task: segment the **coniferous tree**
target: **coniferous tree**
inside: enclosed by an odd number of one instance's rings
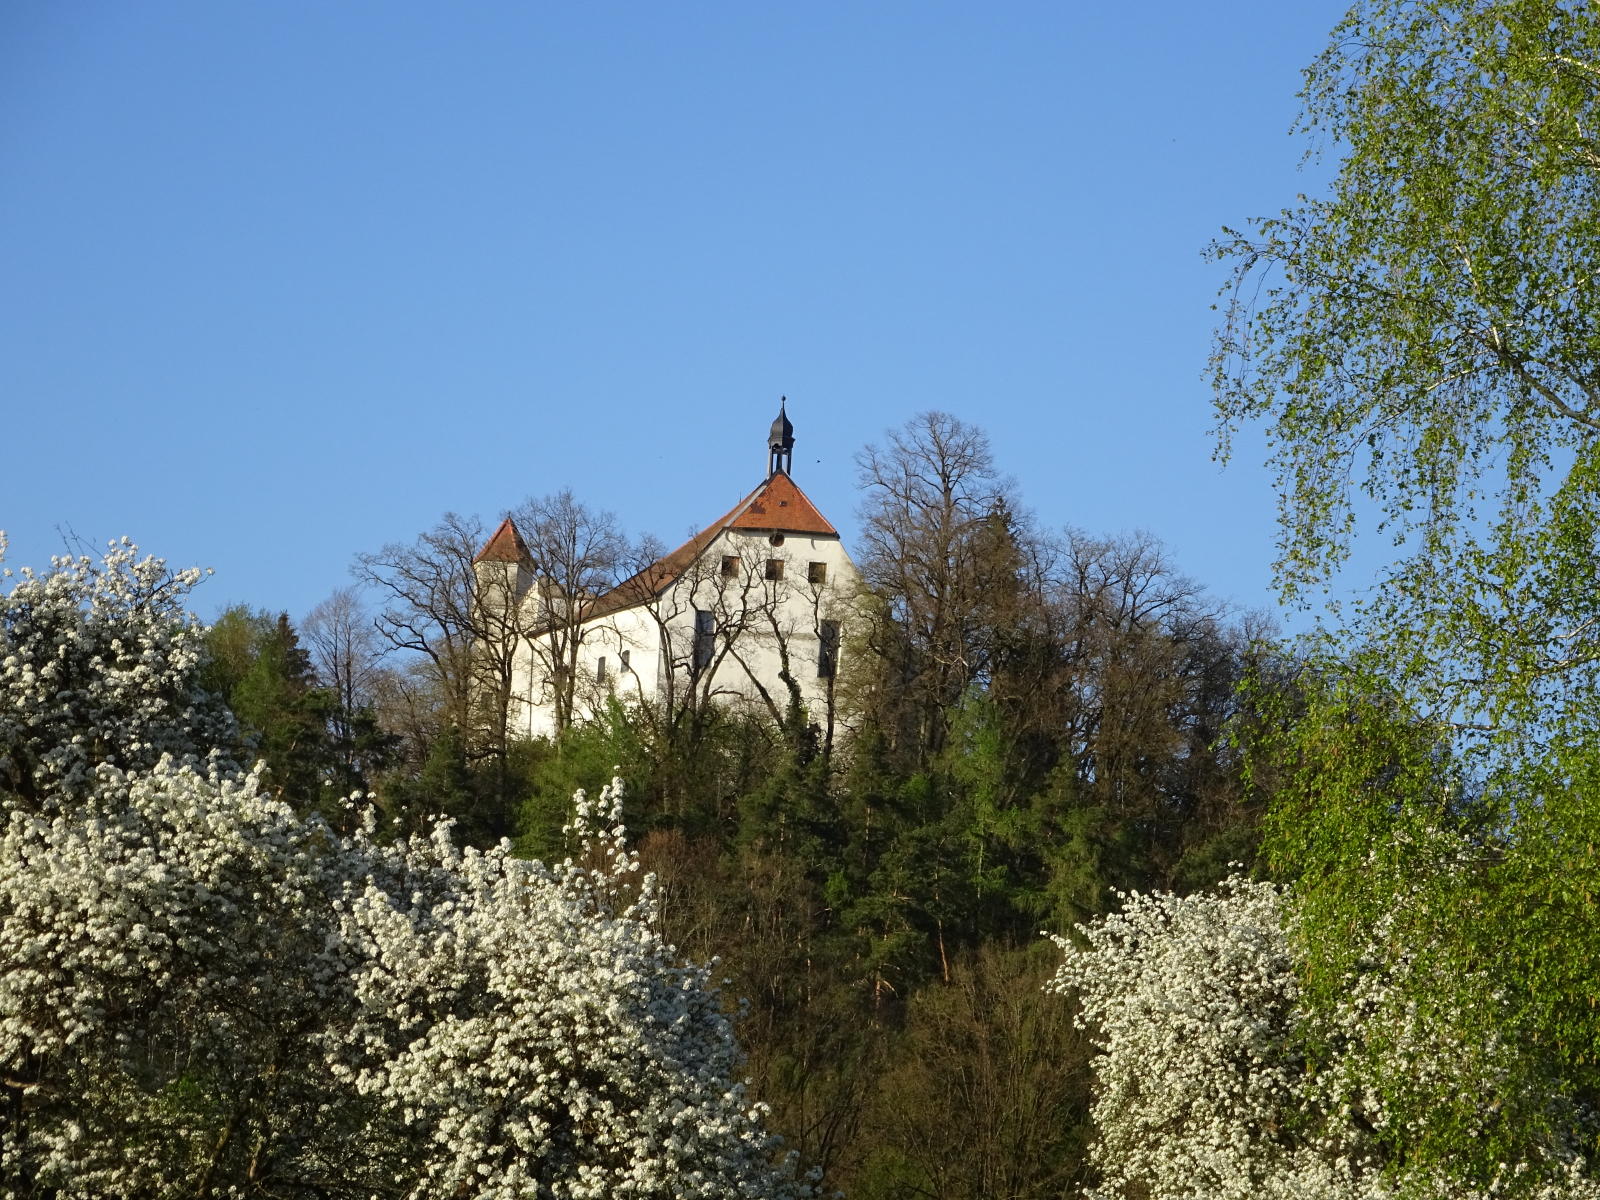
[[[344,793],[335,789],[335,756],[328,729],[329,716],[336,706],[332,693],[318,684],[308,656],[286,614],[272,615],[236,605],[227,609],[206,634],[210,654],[203,678],[228,704],[239,721],[252,751],[267,767],[269,785],[303,811],[331,808]]]

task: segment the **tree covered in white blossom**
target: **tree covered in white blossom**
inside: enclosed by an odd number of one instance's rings
[[[85,555],[56,557],[49,572],[4,569],[11,585],[0,599],[0,791],[10,804],[38,808],[83,800],[96,787],[96,767],[108,765],[127,770],[153,767],[165,754],[194,761],[231,744],[234,723],[224,707],[199,685],[197,669],[204,649],[204,628],[182,608],[185,597],[203,575],[198,569],[170,572],[163,560],[141,556],[127,540],[112,545],[100,561]],[[0,534],[0,562],[6,544]]]
[[[346,838],[263,793],[259,780],[177,736],[188,715],[211,712],[190,690],[195,626],[177,613],[193,579],[118,546],[100,567],[72,559],[47,576],[24,575],[5,604],[3,712],[9,770],[0,845],[0,1196],[799,1197],[811,1192],[782,1160],[736,1077],[740,1054],[705,967],[684,965],[656,931],[654,887],[623,840],[620,783],[592,803],[579,795],[572,831],[583,858],[551,866],[455,847],[447,825],[424,837],[385,843],[370,822]],[[157,595],[128,583],[167,579]]]
[[[1330,1008],[1308,1006],[1299,981],[1306,967],[1299,908],[1276,885],[1234,877],[1213,893],[1190,896],[1128,894],[1120,912],[1078,928],[1079,941],[1055,937],[1065,956],[1051,988],[1078,997],[1080,1021],[1098,1037],[1095,1099],[1097,1198],[1125,1200],[1290,1200],[1478,1200],[1514,1196],[1553,1200],[1597,1200],[1600,1186],[1581,1153],[1595,1135],[1594,1115],[1553,1076],[1531,1077],[1525,1056],[1495,1029],[1508,1015],[1506,999],[1473,964],[1455,963],[1449,979],[1433,979],[1439,1003],[1428,1008],[1415,1002],[1444,961],[1406,946],[1404,912],[1370,929],[1366,956],[1340,980],[1342,999]],[[1513,1100],[1537,1102],[1551,1117],[1528,1130],[1522,1144],[1480,1179],[1460,1163],[1420,1153],[1430,1132],[1416,1116],[1417,1095],[1465,1097],[1465,1105],[1442,1107],[1441,1121],[1460,1111],[1478,1114],[1477,1127],[1456,1131],[1466,1138],[1488,1136],[1497,1111]]]

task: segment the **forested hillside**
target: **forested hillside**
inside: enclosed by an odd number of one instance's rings
[[[771,695],[740,706],[691,686],[649,705],[597,685],[570,689],[554,739],[521,739],[508,712],[515,677],[473,570],[488,521],[449,513],[410,542],[353,549],[355,581],[302,617],[236,606],[207,628],[184,612],[199,572],[173,572],[124,543],[11,580],[0,616],[0,1196],[793,1197],[1229,1200],[1597,1200],[1600,1186],[1600,315],[1591,286],[1600,260],[1600,16],[1565,0],[1360,0],[1306,74],[1304,126],[1339,149],[1332,189],[1219,238],[1211,253],[1231,269],[1212,367],[1219,440],[1265,425],[1281,517],[1280,595],[1320,607],[1313,632],[1286,643],[1263,620],[1216,605],[1149,535],[1079,530],[1029,508],[981,429],[941,411],[914,415],[859,452],[861,619],[838,653],[826,716]],[[525,500],[518,521],[566,614],[661,553],[570,491]],[[1393,561],[1332,599],[1361,530],[1390,539]]]
[[[520,855],[554,862],[573,851],[566,827],[574,789],[598,789],[616,769],[627,786],[626,820],[643,865],[661,880],[660,929],[693,962],[719,958],[727,997],[749,1003],[737,1026],[757,1096],[772,1107],[771,1124],[829,1184],[855,1195],[1046,1196],[1084,1178],[1090,1048],[1067,1006],[1042,997],[1056,954],[1038,935],[1105,912],[1117,889],[1200,889],[1254,857],[1261,804],[1242,778],[1241,740],[1255,735],[1239,684],[1287,675],[1257,624],[1221,608],[1147,534],[1092,535],[1031,516],[978,429],[944,413],[922,413],[861,454],[865,634],[842,651],[838,729],[829,740],[811,714],[791,709],[784,717],[686,693],[673,706],[599,701],[555,741],[510,739],[489,706],[495,663],[473,658],[472,563],[487,522],[451,516],[412,543],[362,555],[357,572],[375,587],[338,592],[296,626],[284,616],[230,609],[208,633],[207,683],[228,700],[272,787],[298,808],[347,825],[370,807],[383,829],[419,830],[446,814],[462,843],[487,847],[507,837]],[[591,593],[638,562],[613,519],[567,494],[528,502],[520,526],[539,544],[586,545],[566,568]],[[952,1127],[970,1131],[958,1155],[943,1134]]]

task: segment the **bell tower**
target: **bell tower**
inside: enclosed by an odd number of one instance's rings
[[[790,475],[794,438],[793,426],[785,414],[786,397],[780,397],[780,413],[772,423],[769,436],[769,478],[779,473]]]

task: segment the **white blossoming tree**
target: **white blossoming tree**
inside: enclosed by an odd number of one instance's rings
[[[122,589],[129,576],[177,581],[159,600],[176,606],[190,582],[120,546],[103,566],[57,564],[73,583],[26,575],[8,600],[0,648],[8,770],[0,846],[0,1196],[166,1196],[799,1197],[810,1192],[781,1161],[735,1077],[739,1052],[704,968],[683,965],[655,931],[653,886],[623,842],[618,785],[592,804],[580,797],[573,829],[591,865],[545,865],[455,848],[445,827],[430,837],[383,845],[371,826],[344,838],[260,792],[257,780],[178,737],[185,715],[207,710],[190,688],[192,625]],[[73,663],[72,698],[56,697],[37,677],[50,661]],[[136,687],[94,676],[143,663]],[[78,651],[98,639],[121,657]],[[121,686],[134,711],[122,713],[110,699]]]
[[[1477,1035],[1510,1017],[1510,1006],[1473,964],[1455,963],[1437,984],[1438,1006],[1425,1010],[1414,1001],[1444,960],[1411,952],[1396,934],[1407,927],[1402,911],[1371,929],[1367,957],[1342,979],[1343,999],[1330,1010],[1303,1004],[1297,906],[1273,885],[1232,878],[1211,895],[1125,895],[1123,911],[1078,928],[1082,944],[1055,937],[1065,956],[1051,987],[1079,998],[1081,1021],[1097,1035],[1094,1162],[1101,1180],[1094,1197],[1151,1200],[1399,1200],[1410,1197],[1469,1200],[1516,1196],[1550,1200],[1597,1200],[1600,1187],[1580,1153],[1582,1140],[1593,1137],[1593,1115],[1553,1077],[1533,1079],[1509,1037]],[[1472,1179],[1454,1164],[1415,1153],[1424,1132],[1413,1117],[1417,1095],[1459,1092],[1479,1116],[1478,1126],[1457,1131],[1464,1137],[1483,1136],[1514,1089],[1533,1089],[1564,1136],[1534,1138],[1484,1179]]]
[[[183,600],[203,575],[198,569],[170,572],[162,560],[140,556],[126,540],[113,545],[99,562],[88,556],[55,558],[49,572],[3,572],[15,581],[0,600],[0,790],[8,805],[38,808],[82,801],[96,786],[96,767],[150,768],[165,755],[195,760],[233,741],[232,716],[198,686],[196,671],[204,648],[202,626],[182,609]],[[0,563],[6,543],[0,533]]]

